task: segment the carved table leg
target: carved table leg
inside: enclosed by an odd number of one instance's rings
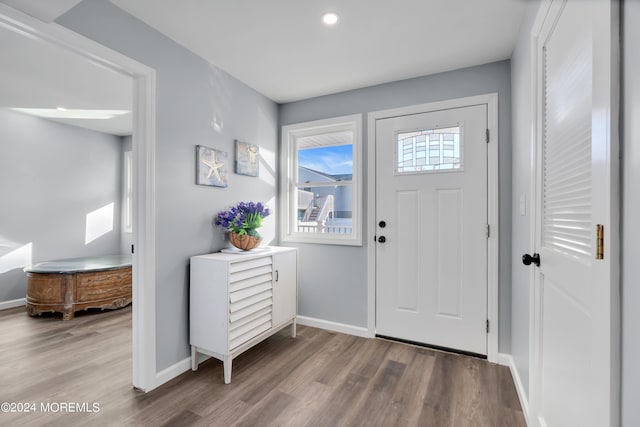
[[[65,274],[63,279],[64,289],[64,297],[63,316],[63,320],[70,320],[74,318],[74,312],[73,305],[74,301],[75,275],[71,274]]]

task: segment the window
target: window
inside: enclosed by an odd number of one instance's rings
[[[132,152],[130,151],[124,152],[123,171],[123,184],[122,207],[122,228],[124,232],[132,233],[133,213],[133,175]]]
[[[286,242],[324,243],[329,244],[362,245],[361,225],[362,221],[361,159],[362,143],[361,131],[362,123],[360,114],[329,119],[289,125],[282,128],[281,239]]]
[[[461,155],[461,144],[460,140],[461,126],[446,128],[421,130],[406,132],[399,132],[396,137],[397,145],[397,174],[407,174],[457,169],[461,170],[462,166]]]

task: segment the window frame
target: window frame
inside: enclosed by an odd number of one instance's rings
[[[362,126],[362,114],[355,114],[326,119],[310,121],[282,126],[281,131],[281,169],[280,192],[280,241],[290,243],[304,243],[355,246],[362,246],[363,210],[363,194],[362,187],[363,180],[362,153],[363,149]],[[297,139],[302,137],[348,131],[353,132],[352,150],[353,164],[351,185],[352,191],[352,234],[302,232],[296,231],[297,215],[297,197],[295,193],[299,189],[298,175]]]

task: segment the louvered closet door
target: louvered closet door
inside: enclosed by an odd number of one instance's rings
[[[232,350],[272,327],[272,314],[273,296],[272,287],[273,269],[271,256],[257,259],[232,263],[230,267],[229,310],[229,349]]]
[[[532,354],[533,367],[531,374],[533,389],[531,399],[533,424],[541,426],[608,426],[615,415],[612,394],[616,389],[610,375],[613,371],[612,346],[611,287],[612,257],[617,251],[609,246],[603,260],[596,259],[597,246],[596,225],[603,224],[607,233],[615,233],[611,217],[612,196],[611,143],[611,106],[610,59],[603,50],[611,33],[611,6],[608,1],[588,2],[570,0],[566,2],[554,2],[540,37],[541,43],[538,48],[540,87],[537,197],[536,210],[536,251],[540,253],[541,265],[535,270],[534,344]]]

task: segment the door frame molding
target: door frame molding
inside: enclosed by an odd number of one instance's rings
[[[136,249],[133,258],[132,290],[133,294],[132,307],[132,387],[148,392],[162,383],[156,372],[155,243],[156,216],[155,211],[156,76],[155,70],[137,61],[55,23],[46,23],[0,3],[0,26],[29,37],[44,41],[81,56],[99,66],[129,77],[133,79],[133,143],[134,169],[133,177],[134,191],[133,203],[134,215],[133,241]]]
[[[488,194],[487,192],[488,221],[491,231],[488,239],[487,266],[487,317],[491,326],[487,335],[487,358],[489,362],[498,363],[499,317],[499,189],[498,164],[499,143],[498,118],[498,93],[492,93],[377,111],[368,113],[367,154],[367,230],[370,234],[367,238],[367,331],[369,337],[375,337],[376,321],[375,305],[376,295],[375,252],[376,246],[373,237],[373,232],[376,228],[375,222],[376,190],[375,178],[376,174],[376,121],[383,119],[447,109],[460,108],[474,105],[487,104],[488,121],[487,123],[490,135],[487,154]]]

